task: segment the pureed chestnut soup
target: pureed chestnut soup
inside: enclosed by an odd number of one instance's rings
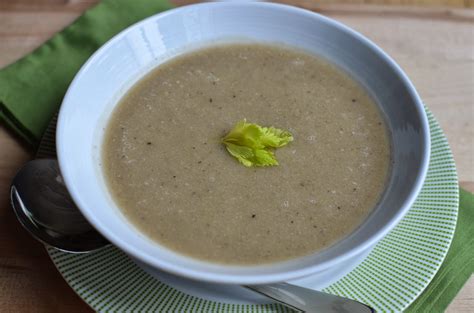
[[[324,248],[343,238],[359,226],[375,206],[384,189],[390,162],[390,144],[385,123],[375,103],[361,86],[346,74],[324,60],[303,52],[277,46],[254,44],[227,44],[213,46],[181,55],[159,66],[133,86],[121,100],[113,113],[106,130],[102,154],[104,170],[110,192],[125,216],[142,232],[157,242],[185,255],[214,262],[233,264],[258,264],[284,260],[309,254]],[[221,139],[240,121],[245,119],[250,123],[287,130],[294,140],[274,151],[278,166],[247,167],[238,162],[226,149]]]

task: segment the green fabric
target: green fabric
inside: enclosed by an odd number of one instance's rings
[[[73,23],[32,53],[0,71],[0,118],[18,134],[32,145],[36,145],[54,113],[58,110],[67,88],[75,74],[90,55],[109,39],[124,28],[144,18],[170,8],[170,4],[164,0],[104,0],[93,8],[87,11]]]
[[[37,144],[48,123],[58,108],[69,84],[80,67],[93,52],[116,33],[137,21],[171,7],[169,3],[163,0],[103,0],[100,4],[89,10],[72,24],[28,56],[0,71],[0,119],[32,145]],[[406,312],[443,312],[473,272],[474,268],[474,196],[461,189],[459,217],[455,236],[445,261],[429,286],[415,302],[408,308]]]
[[[431,313],[444,312],[445,310],[469,278],[474,273],[474,195],[460,188],[460,205],[456,231],[448,253],[442,265],[432,281],[422,294],[418,298],[406,311],[408,313],[421,312],[429,312]]]

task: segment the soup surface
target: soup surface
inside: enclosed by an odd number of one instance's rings
[[[102,154],[104,171],[110,192],[125,216],[142,232],[155,241],[185,255],[215,262],[231,264],[258,264],[284,260],[308,254],[327,247],[350,233],[361,224],[377,203],[384,189],[390,162],[390,145],[384,121],[374,102],[363,88],[345,73],[323,60],[303,52],[282,47],[256,44],[226,44],[208,47],[181,55],[159,66],[131,88],[115,109],[106,130]],[[275,151],[279,166],[249,169],[240,164],[226,150],[220,139],[244,118],[253,123],[289,130],[294,135],[294,141]]]

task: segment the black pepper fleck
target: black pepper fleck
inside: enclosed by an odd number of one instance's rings
[[[193,146],[192,149],[195,150],[197,148]]]
[[[153,143],[151,142],[147,142],[147,145],[151,145]]]
[[[291,224],[295,223],[293,222],[295,221],[291,220]]]
[[[353,191],[356,191],[357,189],[358,188],[353,188]]]
[[[234,94],[233,93],[232,98],[236,98],[236,95]]]
[[[252,214],[252,218],[255,218],[256,216],[256,214]]]
[[[212,103],[213,101],[213,99],[211,98],[209,98],[209,102]]]
[[[199,164],[200,164],[203,162],[201,161],[196,162]]]
[[[354,104],[357,100],[356,99],[352,99],[352,101]]]
[[[340,210],[342,208],[339,206],[337,206],[337,209]]]
[[[176,178],[176,175],[173,175],[173,178]]]

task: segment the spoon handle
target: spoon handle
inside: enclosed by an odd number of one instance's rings
[[[293,285],[286,283],[276,283],[278,284],[261,285],[245,286],[245,287],[270,298],[292,309],[304,312],[333,313],[371,313],[376,312],[374,309],[362,303],[349,299],[314,290]]]

